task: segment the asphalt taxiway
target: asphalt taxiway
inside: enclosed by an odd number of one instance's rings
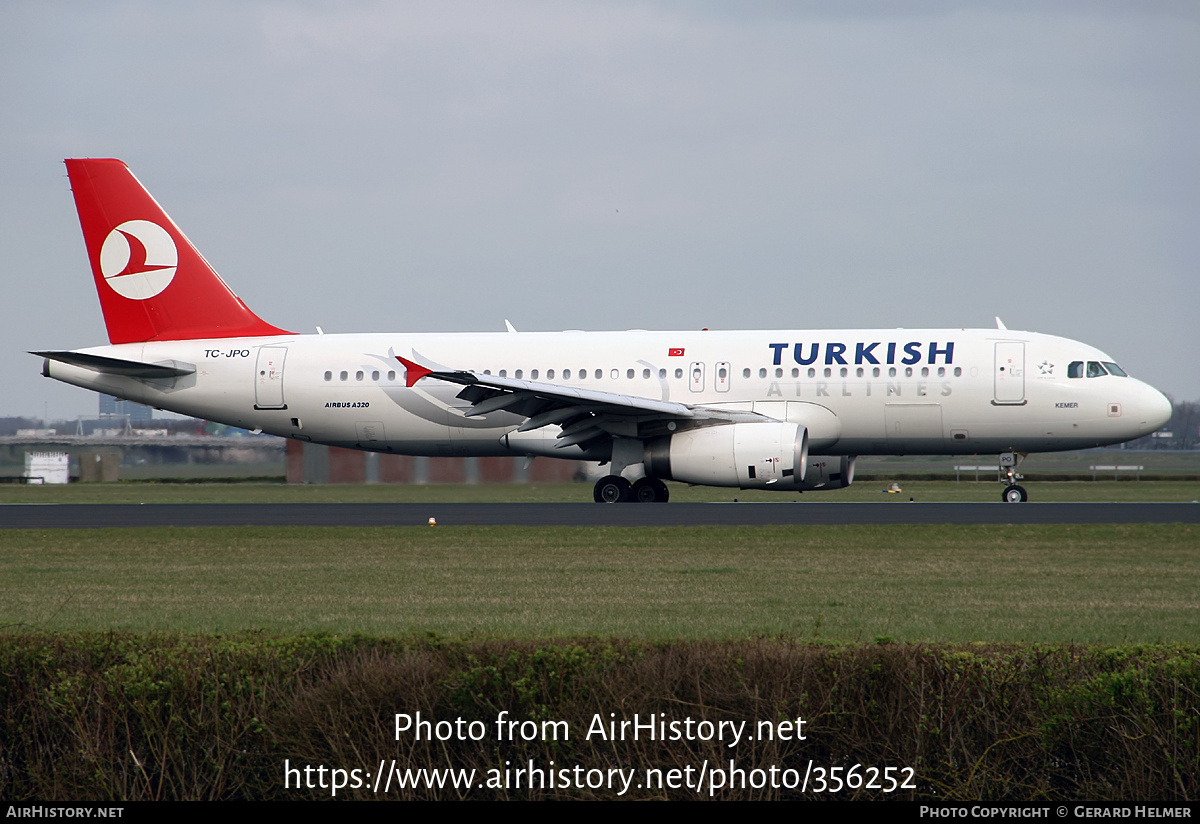
[[[716,525],[755,526],[769,525],[926,524],[957,524],[966,525],[1200,523],[1200,503],[802,503],[689,503],[601,505],[589,503],[267,504],[0,504],[0,528],[85,528],[191,526],[425,526],[433,519],[438,526],[623,526],[628,527]]]

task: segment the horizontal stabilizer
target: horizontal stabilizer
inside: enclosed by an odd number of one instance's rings
[[[196,373],[195,365],[172,360],[159,363],[148,363],[69,351],[36,351],[29,354],[107,374],[138,378],[159,379],[178,377]]]

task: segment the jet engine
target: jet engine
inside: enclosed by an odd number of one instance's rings
[[[776,489],[803,479],[808,457],[808,435],[806,427],[794,423],[778,422],[753,422],[717,425],[688,430],[648,441],[644,453],[644,467],[647,475],[655,478],[707,485],[746,488]]]

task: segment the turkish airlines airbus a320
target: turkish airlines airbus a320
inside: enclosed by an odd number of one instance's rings
[[[1014,470],[1024,453],[1077,449],[1121,442],[1154,432],[1170,418],[1171,404],[1159,391],[1127,375],[1110,357],[1089,345],[1050,335],[998,329],[621,332],[376,334],[298,335],[262,321],[231,291],[128,169],[116,159],[74,159],[66,163],[111,345],[76,350],[39,352],[46,377],[182,414],[315,443],[407,455],[542,456],[600,462],[610,473],[595,484],[596,502],[667,501],[666,481],[796,492],[849,486],[858,454],[998,454],[1009,479],[1002,500],[1025,501]]]

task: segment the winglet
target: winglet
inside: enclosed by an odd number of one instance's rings
[[[411,388],[415,383],[424,377],[432,373],[434,370],[407,359],[396,354],[395,358],[406,368],[406,386]]]

